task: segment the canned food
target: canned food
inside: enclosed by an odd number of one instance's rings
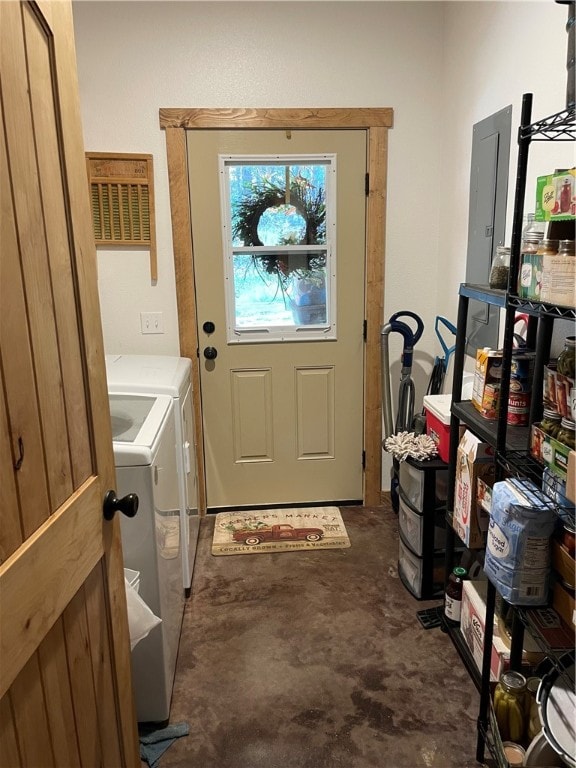
[[[507,423],[516,426],[523,426],[528,424],[528,420],[530,401],[530,393],[520,393],[516,392],[510,394],[508,401]]]

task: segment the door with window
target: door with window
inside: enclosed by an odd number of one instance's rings
[[[187,134],[189,178],[195,270],[207,500],[208,507],[362,500],[363,401],[366,131],[196,130]]]

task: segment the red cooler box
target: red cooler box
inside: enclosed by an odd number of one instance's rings
[[[439,395],[428,395],[424,396],[423,401],[426,414],[426,429],[427,433],[436,444],[439,456],[444,462],[448,463],[449,459],[450,427],[450,411],[452,398],[450,394],[445,395],[441,394]]]

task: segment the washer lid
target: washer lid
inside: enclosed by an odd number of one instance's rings
[[[167,394],[173,397],[183,397],[190,383],[191,360],[186,358],[170,356],[130,355],[105,355],[108,392],[123,392]]]
[[[109,402],[112,430],[113,446],[116,466],[130,466],[151,464],[165,421],[172,409],[172,398],[165,395],[144,395],[128,393],[109,394]]]

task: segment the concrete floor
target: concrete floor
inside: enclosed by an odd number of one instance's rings
[[[468,768],[474,767],[478,694],[448,637],[438,629],[423,630],[415,613],[438,602],[418,602],[404,588],[397,575],[398,532],[396,515],[388,508],[349,507],[340,509],[352,544],[349,549],[215,557],[210,552],[214,516],[208,516],[202,523],[192,593],[185,610],[170,722],[187,721],[191,735],[176,740],[160,760],[161,768]]]

